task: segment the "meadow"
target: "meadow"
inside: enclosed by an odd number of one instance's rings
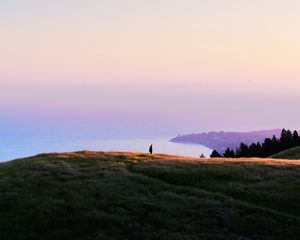
[[[186,157],[163,155],[153,155],[138,153],[106,152],[85,152],[44,154],[0,164],[0,240],[12,240],[85,239],[228,239],[242,240],[259,239],[300,239],[300,161],[294,160],[256,159],[201,159]]]

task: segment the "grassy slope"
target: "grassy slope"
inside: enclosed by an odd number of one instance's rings
[[[281,152],[277,154],[271,156],[271,158],[280,159],[300,159],[300,147],[294,147],[296,148],[292,148]]]
[[[294,161],[225,159],[205,160],[162,155],[153,155],[128,153],[78,152],[79,153],[46,154],[21,160],[0,164],[0,239],[40,240],[47,239],[134,239],[293,239],[300,239],[300,162]]]

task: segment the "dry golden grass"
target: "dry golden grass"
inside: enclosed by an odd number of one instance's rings
[[[300,160],[273,159],[271,158],[197,158],[186,156],[175,155],[161,154],[150,154],[135,152],[119,152],[115,151],[111,152],[97,151],[89,151],[85,150],[85,151],[74,152],[52,153],[47,154],[48,157],[63,158],[72,158],[76,157],[85,158],[97,158],[122,157],[131,159],[142,160],[148,160],[155,161],[153,160],[164,161],[190,162],[194,162],[206,164],[219,164],[230,163],[251,164],[274,165],[300,165]]]

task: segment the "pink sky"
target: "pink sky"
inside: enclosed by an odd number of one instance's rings
[[[17,115],[46,116],[59,119],[64,115],[66,119],[75,117],[87,122],[89,117],[115,122],[126,121],[134,125],[153,124],[162,128],[173,124],[176,129],[207,130],[243,130],[282,127],[299,128],[298,124],[300,116],[298,109],[300,90],[300,2],[295,0],[262,0],[246,1],[230,0],[226,1],[172,0],[157,1],[115,0],[100,1],[68,0],[41,1],[1,0],[0,5],[0,108],[1,114],[13,117]]]

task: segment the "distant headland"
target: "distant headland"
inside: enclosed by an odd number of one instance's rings
[[[271,138],[274,134],[276,137],[280,136],[281,129],[274,129],[272,130],[253,131],[249,132],[228,132],[222,131],[218,132],[214,131],[206,133],[179,135],[169,141],[177,143],[194,144],[199,144],[209,148],[214,149],[220,152],[224,152],[228,146],[230,149],[236,149],[240,144],[242,142],[248,144],[259,142],[263,142],[267,138]]]

